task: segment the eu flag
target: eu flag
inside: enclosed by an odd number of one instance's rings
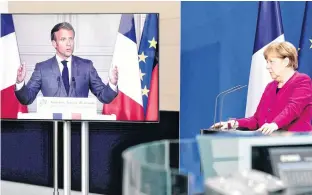
[[[147,14],[145,21],[141,39],[139,49],[139,62],[141,82],[144,112],[146,116],[145,120],[153,120],[158,121],[158,46],[159,48],[158,41],[158,14]]]
[[[307,1],[305,5],[305,10],[302,28],[300,41],[299,50],[299,56],[298,63],[299,61],[299,66],[298,70],[303,73],[308,74],[311,78],[312,76],[312,2]]]

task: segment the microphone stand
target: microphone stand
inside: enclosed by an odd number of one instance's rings
[[[223,107],[224,97],[229,94],[239,90],[248,86],[246,85],[242,86],[241,86],[225,93],[221,98],[221,102],[220,109],[219,118],[220,124],[221,126],[222,115]]]
[[[89,193],[89,123],[86,121],[82,121],[81,124],[81,194],[84,195],[88,195]],[[72,81],[71,86],[72,84],[71,92],[70,94],[74,93],[74,97],[78,97],[78,95],[76,89],[76,84],[75,77],[72,77]],[[69,126],[68,131],[70,130],[70,122],[67,122]],[[70,134],[67,134],[67,137],[70,137]]]
[[[53,123],[54,131],[53,139],[54,143],[54,177],[54,190],[53,195],[59,195],[58,186],[58,121],[54,121]],[[59,75],[57,78],[58,86],[58,88],[54,95],[54,97],[57,96],[59,96],[59,94],[61,86],[61,80]]]
[[[217,109],[217,104],[219,96],[224,94],[225,93],[229,92],[236,89],[237,88],[238,88],[242,85],[238,85],[236,86],[231,88],[221,92],[221,93],[218,94],[215,100],[215,105],[214,116],[214,120],[213,124],[217,123],[216,122],[216,117],[217,113],[216,115]]]

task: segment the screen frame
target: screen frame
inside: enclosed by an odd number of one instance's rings
[[[67,12],[69,13],[63,12],[46,12],[42,13],[38,12],[34,13],[20,12],[15,12],[13,13],[0,13],[3,14],[22,15],[48,15],[69,14],[86,15],[103,14],[101,15],[110,14],[157,14],[158,16],[158,44],[157,42],[158,50],[158,77],[157,81],[158,89],[157,88],[158,98],[157,104],[158,109],[157,116],[158,116],[158,120],[108,120],[97,120],[75,119],[39,119],[41,118],[35,119],[29,119],[7,118],[2,118],[1,112],[0,115],[0,120],[3,121],[17,121],[28,122],[34,121],[34,122],[38,121],[51,122],[55,121],[58,122],[91,122],[112,123],[129,123],[133,124],[142,123],[160,123],[160,69],[160,54],[161,48],[159,42],[160,44],[160,12],[116,12],[112,13],[108,12]],[[138,46],[138,52],[139,50],[139,44]],[[89,93],[93,93],[90,91],[89,89]],[[33,113],[35,112],[30,112]]]

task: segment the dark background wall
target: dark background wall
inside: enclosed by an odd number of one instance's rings
[[[89,128],[90,132],[89,137],[89,152],[90,158],[89,162],[90,174],[90,192],[112,195],[116,195],[121,194],[122,178],[122,160],[121,153],[127,148],[131,146],[146,142],[165,139],[178,139],[179,127],[179,113],[174,111],[160,111],[160,123],[89,123]],[[53,122],[33,122],[1,121],[1,179],[5,180],[53,187]],[[73,190],[81,190],[81,127],[80,123],[72,123],[71,145],[72,187]],[[63,128],[62,123],[59,123],[59,145],[58,149],[59,157],[59,187],[63,188]],[[176,156],[175,161],[179,160]]]

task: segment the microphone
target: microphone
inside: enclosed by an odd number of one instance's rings
[[[223,102],[225,101],[223,101],[225,96],[229,94],[237,91],[243,88],[247,87],[247,85],[243,85],[243,86],[238,87],[232,90],[225,93],[224,94],[221,98],[220,110],[219,117],[220,124],[221,124],[222,114],[223,106]]]
[[[74,90],[75,97],[78,97],[76,90],[76,84],[75,77],[72,77],[72,83],[73,89],[71,90]]]
[[[57,78],[58,86],[58,88],[54,95],[52,96],[55,97],[59,91],[61,87],[61,80],[59,75]]]
[[[216,124],[216,118],[217,112],[216,114],[217,110],[217,104],[219,96],[232,91],[240,87],[241,87],[241,85],[237,85],[237,86],[231,88],[224,91],[223,91],[216,96],[215,103],[214,117],[214,121],[213,124]]]

